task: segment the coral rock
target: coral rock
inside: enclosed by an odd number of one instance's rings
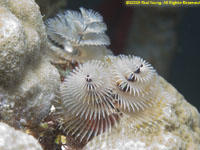
[[[20,131],[16,130],[13,128],[4,123],[1,123],[0,121],[0,134],[1,132],[0,141],[0,149],[3,150],[42,150],[42,148],[35,138],[30,135],[24,133]]]
[[[51,102],[55,97],[56,89],[58,88],[60,81],[59,73],[55,67],[51,65],[46,54],[47,37],[46,36],[45,27],[43,23],[42,18],[38,5],[32,0],[0,0],[0,21],[0,94],[0,120],[18,128],[23,128],[23,124],[37,124],[47,116],[50,110]]]
[[[37,60],[41,50],[44,46],[46,40],[46,36],[45,29],[39,9],[38,5],[32,0],[19,0],[21,1],[15,0],[0,0],[0,31],[0,84],[7,85],[19,81],[23,75],[24,71],[27,66],[26,64],[30,62],[35,62],[33,60]]]
[[[16,78],[20,76],[21,72],[24,68],[25,67],[23,67],[26,54],[26,49],[25,36],[23,28],[21,23],[19,19],[8,10],[2,7],[0,7],[0,34],[0,61],[0,77],[1,75],[0,82],[2,82],[8,80],[12,78]]]

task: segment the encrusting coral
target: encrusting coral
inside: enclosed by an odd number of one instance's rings
[[[0,23],[1,21],[0,28],[0,68],[0,84],[6,85],[15,83],[21,79],[26,68],[25,64],[29,64],[33,60],[37,60],[41,52],[41,49],[44,48],[44,44],[46,39],[46,35],[44,31],[45,27],[42,21],[42,16],[40,15],[39,8],[34,2],[33,0],[25,1],[27,0],[19,0],[21,1],[15,0],[0,0]]]
[[[59,74],[56,68],[50,64],[49,59],[45,53],[46,49],[47,41],[45,29],[39,9],[38,5],[32,0],[0,0],[0,48],[0,119],[3,121],[16,128],[24,129],[24,126],[30,125],[32,126],[37,125],[50,113],[51,102],[55,97],[56,90],[59,85]]]

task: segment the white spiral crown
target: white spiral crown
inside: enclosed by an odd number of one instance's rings
[[[113,87],[112,87],[107,69],[105,67],[104,63],[97,61],[90,61],[81,65],[68,75],[62,84],[60,88],[62,102],[67,112],[66,114],[68,115],[71,121],[67,126],[67,128],[74,128],[67,131],[74,131],[70,134],[76,134],[76,136],[81,138],[81,140],[86,136],[88,140],[92,134],[97,134],[108,129],[111,129],[111,125],[116,121],[116,112],[115,107],[112,101],[112,91]],[[94,125],[96,126],[95,130],[92,130]],[[90,121],[90,126],[89,124]]]
[[[129,56],[121,55],[117,57],[112,56],[110,57],[106,57],[107,62],[109,62],[108,64],[112,79],[111,78],[112,84],[115,88],[113,91],[114,95],[115,93],[115,98],[117,101],[120,107],[124,109],[124,110],[133,111],[133,112],[138,111],[141,109],[143,110],[147,107],[151,107],[153,104],[157,93],[155,91],[157,90],[156,77],[157,75],[155,71],[151,65],[147,62],[139,57],[133,56]]]

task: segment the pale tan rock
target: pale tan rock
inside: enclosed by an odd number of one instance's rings
[[[43,23],[42,18],[38,5],[32,0],[0,0],[0,41],[0,85],[8,86],[8,85],[19,81],[23,77],[24,71],[28,66],[27,64],[34,63],[38,60],[40,55],[44,48],[46,42],[46,38],[45,27]]]
[[[187,102],[181,94],[177,90],[161,77],[159,78],[160,82],[164,89],[168,94],[167,98],[170,105],[165,107],[161,118],[160,119],[164,122],[160,122],[157,129],[150,132],[146,132],[144,133],[140,131],[135,132],[134,128],[129,128],[128,121],[122,119],[119,124],[117,128],[114,128],[108,136],[104,136],[104,135],[96,137],[92,140],[85,146],[84,150],[144,150],[181,150],[179,149],[188,150],[200,150],[200,119],[199,114],[196,108]]]
[[[25,35],[23,27],[19,19],[14,15],[7,9],[3,7],[0,7],[0,38],[0,78],[0,83],[10,81],[10,80],[18,78],[21,74],[24,68],[24,64],[26,53],[26,48],[27,48]]]
[[[24,133],[20,131],[16,130],[8,125],[4,123],[0,122],[0,134],[1,132],[0,141],[0,149],[3,150],[42,150],[42,148],[36,139],[32,136]]]
[[[59,86],[60,82],[59,74],[56,68],[50,64],[48,57],[46,54],[47,39],[45,29],[39,7],[34,0],[0,0],[0,63],[0,119],[10,125],[21,128],[29,122],[33,124],[37,124],[49,114],[52,100],[55,99],[56,91]]]

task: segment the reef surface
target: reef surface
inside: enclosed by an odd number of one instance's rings
[[[58,71],[55,67],[51,65],[47,56],[45,53],[46,49],[47,41],[45,29],[39,7],[34,0],[0,0],[0,21],[1,19],[0,28],[0,77],[0,119],[17,128],[24,128],[29,123],[37,125],[49,113],[51,105],[50,103],[55,97],[56,88],[58,88],[60,80]]]
[[[16,130],[8,125],[0,122],[0,134],[1,132],[0,141],[0,149],[3,150],[36,150],[42,150],[42,148],[39,144],[37,140],[32,136],[24,133],[20,131]]]

